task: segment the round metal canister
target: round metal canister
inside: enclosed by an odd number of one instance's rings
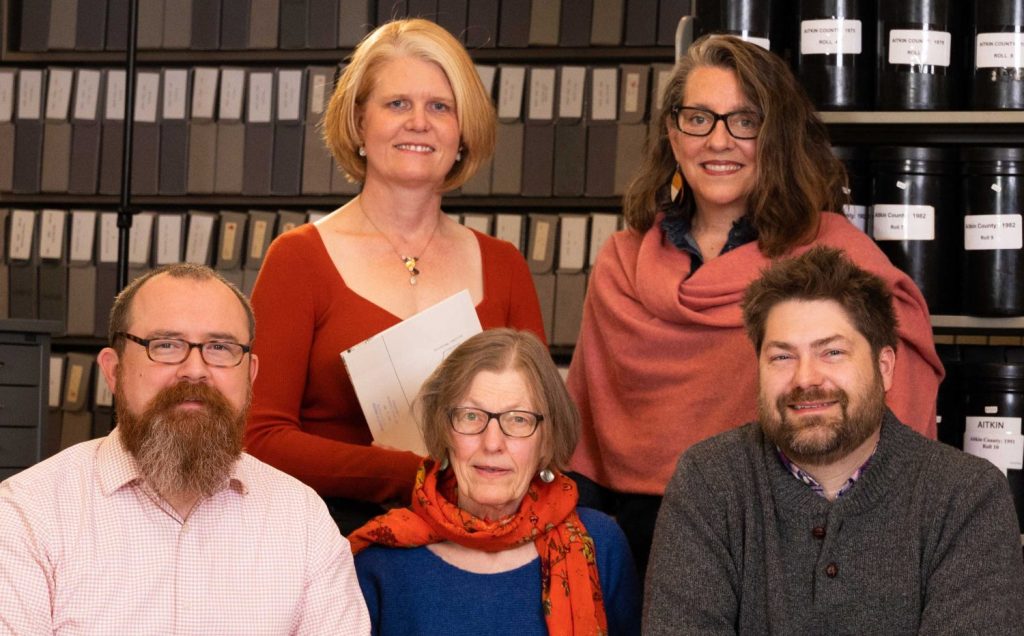
[[[894,265],[908,274],[921,290],[932,314],[957,313],[957,285],[950,282],[958,279],[961,250],[956,240],[959,235],[957,156],[955,149],[940,147],[881,146],[871,150],[872,194],[871,235]]]
[[[768,50],[772,50],[772,4],[770,0],[694,0],[693,14],[697,20],[697,28],[701,35],[713,33],[734,35]],[[780,43],[776,42],[776,50]]]
[[[871,203],[871,178],[868,148],[860,146],[832,146],[832,152],[843,163],[847,173],[847,186],[843,189],[849,198],[849,202],[843,205],[843,212],[853,225],[866,233],[870,234],[870,220],[869,211]]]
[[[1024,438],[1021,427],[1024,420],[1024,364],[987,362],[983,363],[963,362],[958,364],[956,391],[950,398],[955,404],[939,423],[939,439],[959,441],[958,447],[968,453],[987,459],[1003,470],[1007,476],[1016,509],[1019,526],[1024,535],[1024,471],[1020,470],[1024,454]]]
[[[877,102],[879,110],[949,110],[955,103],[955,78],[957,74],[957,54],[959,33],[953,31],[959,26],[955,20],[954,3],[960,0],[877,0],[878,58],[877,85]]]
[[[873,76],[876,52],[874,44],[875,23],[871,0],[800,0],[798,15],[797,73],[808,95],[820,110],[847,110],[870,109],[873,104]]]
[[[961,309],[964,314],[982,316],[1024,316],[1024,200],[1024,147],[968,147],[961,150],[963,181],[963,272],[961,296]]]
[[[974,31],[972,58],[973,74],[971,96],[971,106],[978,110],[1001,109],[1024,109],[1024,0],[976,0],[972,3]]]

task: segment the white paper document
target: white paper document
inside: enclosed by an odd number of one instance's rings
[[[419,427],[412,414],[412,403],[421,386],[443,359],[461,343],[482,330],[468,290],[464,290],[342,352],[341,357],[347,369],[374,440],[380,444],[425,455],[426,451]]]

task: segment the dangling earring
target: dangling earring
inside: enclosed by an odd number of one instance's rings
[[[539,478],[545,483],[551,483],[555,480],[555,475],[553,471],[548,468],[543,468],[545,469],[540,470],[538,474]]]
[[[455,159],[456,162],[460,162],[462,159],[462,149],[460,146],[460,148],[457,152]]]
[[[359,146],[357,152],[360,157],[366,157],[366,152],[365,147],[361,146]]]
[[[670,184],[670,190],[671,198],[675,206],[681,205],[683,201],[685,189],[685,183],[681,167],[677,164],[675,172],[673,174]]]
[[[447,454],[441,459],[439,464],[438,471],[441,472],[445,471],[449,466],[449,459]]]

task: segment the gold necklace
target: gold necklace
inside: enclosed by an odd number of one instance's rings
[[[361,200],[357,199],[360,211],[364,217],[379,234],[381,234],[393,251],[399,258],[410,275],[409,284],[413,286],[417,285],[417,279],[421,272],[418,268],[418,264],[421,256],[410,256],[402,255],[395,247],[390,239],[374,222],[366,213],[361,203]],[[441,220],[439,215],[437,221],[427,241],[419,252],[421,255],[425,253],[438,230]]]

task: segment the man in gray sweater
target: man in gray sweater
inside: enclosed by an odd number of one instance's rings
[[[656,528],[646,584],[644,634],[1019,634],[1024,632],[1024,574],[1018,525],[1006,479],[993,464],[923,437],[898,421],[883,402],[897,361],[896,322],[889,291],[881,280],[851,264],[838,250],[817,247],[797,258],[777,263],[748,289],[743,305],[745,326],[758,354],[760,392],[757,421],[700,443],[684,453],[664,496]]]

